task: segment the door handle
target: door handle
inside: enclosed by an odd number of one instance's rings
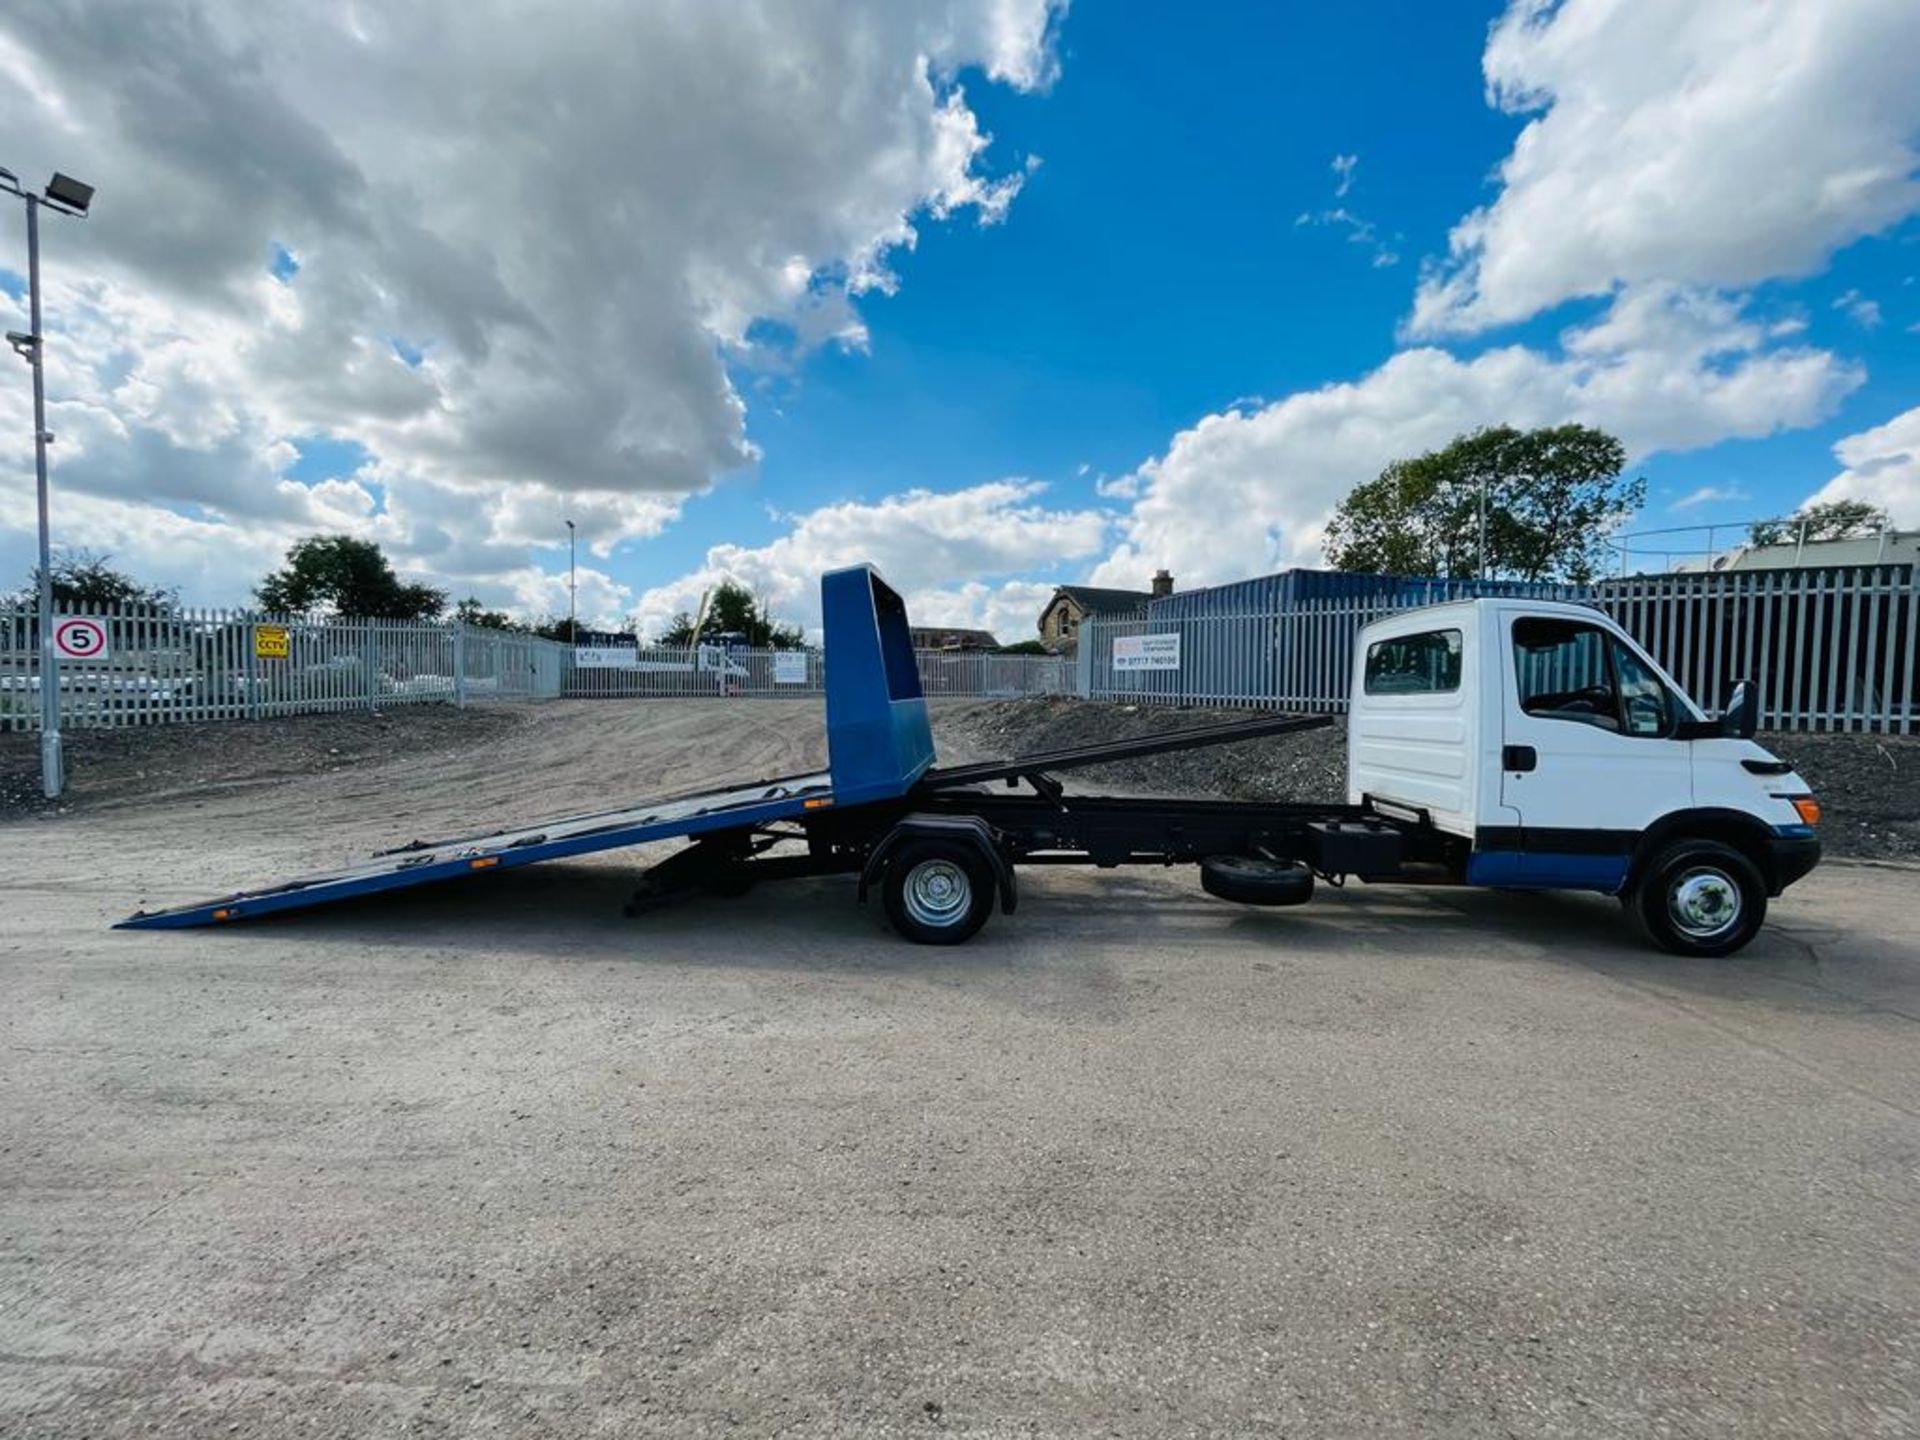
[[[1502,752],[1502,765],[1504,770],[1516,772],[1529,772],[1535,770],[1537,765],[1537,753],[1534,747],[1527,745],[1504,745]]]

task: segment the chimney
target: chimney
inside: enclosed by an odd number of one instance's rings
[[[1155,572],[1151,581],[1151,597],[1155,599],[1167,597],[1173,593],[1174,585],[1173,578],[1168,570],[1163,568]]]

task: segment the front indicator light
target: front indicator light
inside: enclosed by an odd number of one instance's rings
[[[1792,797],[1791,802],[1802,822],[1810,826],[1817,825],[1821,818],[1821,807],[1816,798],[1810,795]]]

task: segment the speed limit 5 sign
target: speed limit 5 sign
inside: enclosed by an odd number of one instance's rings
[[[53,631],[54,646],[59,658],[87,660],[100,658],[108,654],[108,633],[105,621],[84,617],[66,617],[56,620]]]

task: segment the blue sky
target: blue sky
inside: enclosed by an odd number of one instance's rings
[[[690,504],[679,526],[623,552],[638,586],[666,580],[696,546],[766,543],[784,530],[784,513],[921,486],[952,488],[1007,474],[1046,480],[1049,502],[1099,504],[1093,481],[1126,473],[1164,448],[1169,435],[1240,400],[1273,398],[1362,375],[1394,353],[1423,258],[1444,254],[1450,226],[1491,195],[1491,174],[1526,121],[1487,105],[1480,70],[1487,32],[1503,5],[1372,3],[1337,7],[1085,5],[1072,12],[1060,37],[1061,78],[1043,95],[972,84],[968,94],[1003,166],[1044,157],[1002,223],[927,225],[915,250],[894,259],[900,292],[863,301],[869,351],[816,353],[791,377],[736,371],[765,460]],[[1912,222],[1844,248],[1820,274],[1762,287],[1769,308],[1805,320],[1804,340],[1863,363],[1867,378],[1826,421],[1770,436],[1642,457],[1633,468],[1650,479],[1650,499],[1636,529],[1734,522],[1792,510],[1834,473],[1834,440],[1887,418],[1920,395],[1920,226]],[[1605,309],[1591,298],[1452,347],[1463,356],[1513,342],[1539,344]],[[1372,223],[1375,241],[1356,244],[1347,226],[1295,223],[1339,206]],[[1871,327],[1844,308],[1843,296],[1868,297],[1881,313]],[[1356,156],[1347,193],[1336,198],[1335,156]],[[1647,545],[1704,545],[1706,536],[1681,536]]]
[[[722,542],[764,543],[783,528],[766,506],[792,512],[846,497],[870,498],[914,486],[957,487],[1008,474],[1047,480],[1050,500],[1095,503],[1094,477],[1126,474],[1182,427],[1245,396],[1272,397],[1357,374],[1390,354],[1421,254],[1437,249],[1518,127],[1482,104],[1478,68],[1487,24],[1499,7],[1400,3],[1345,7],[1085,5],[1070,13],[1060,38],[1061,77],[1046,94],[1022,94],[967,78],[968,96],[1006,169],[1035,154],[1043,158],[1002,223],[925,225],[914,250],[894,258],[900,292],[863,301],[870,352],[814,354],[795,377],[756,389],[751,371],[735,375],[751,404],[749,430],[766,452],[762,464],[691,505],[680,527],[632,550],[644,583],[668,578],[690,547]],[[1401,264],[1381,270],[1339,231],[1295,225],[1300,213],[1335,207],[1334,155],[1361,155],[1348,204],[1403,240]],[[1397,36],[1383,57],[1379,35]]]
[[[1170,434],[1244,397],[1271,398],[1360,375],[1393,353],[1422,257],[1444,254],[1448,227],[1488,195],[1488,177],[1522,126],[1484,103],[1479,59],[1499,4],[1364,3],[1338,7],[1085,5],[1070,14],[1061,42],[1062,78],[1043,96],[982,87],[973,102],[1005,158],[1045,157],[1001,225],[930,225],[915,251],[896,260],[901,293],[864,303],[871,354],[814,356],[749,424],[767,454],[758,471],[691,505],[682,526],[634,554],[670,570],[690,542],[763,542],[781,529],[762,502],[790,510],[915,486],[954,487],[1005,474],[1047,479],[1053,499],[1093,500],[1091,473],[1123,474],[1164,447]],[[1830,421],[1778,436],[1650,457],[1635,467],[1651,481],[1645,525],[1706,523],[1791,509],[1831,475],[1833,439],[1885,417],[1920,395],[1919,227],[1910,221],[1891,237],[1863,240],[1839,254],[1826,274],[1778,288],[1780,305],[1805,314],[1808,340],[1864,361],[1869,378]],[[1371,221],[1402,259],[1380,269],[1342,230],[1294,222],[1339,204]],[[1587,300],[1457,349],[1544,339],[1603,304]],[[1884,318],[1870,331],[1832,306],[1848,291],[1879,298]],[[1743,491],[1745,498],[1668,508],[1705,485]],[[1357,155],[1350,193],[1336,202],[1334,156]]]
[[[0,26],[45,78],[40,103],[0,102],[24,161],[85,173],[102,187],[93,218],[48,234],[61,487],[71,532],[206,600],[232,600],[295,534],[342,527],[377,537],[410,573],[532,613],[560,603],[566,518],[580,520],[588,608],[652,623],[734,574],[805,622],[818,567],[876,558],[929,616],[1019,629],[1053,580],[1137,584],[1162,563],[1191,584],[1317,561],[1319,526],[1345,489],[1473,424],[1597,422],[1622,434],[1652,486],[1638,528],[1748,520],[1826,493],[1866,493],[1920,525],[1920,18],[1899,0],[1434,5],[1387,0],[1333,7],[961,0],[939,12],[861,0],[769,5],[752,31],[697,5],[614,13],[563,6],[540,32],[487,20],[458,61],[418,42],[441,0],[364,28],[295,6],[260,6],[230,55],[172,35],[132,58],[103,31],[99,61],[148,104],[194,72],[205,134],[97,104],[76,19],[54,46],[28,14]],[[0,247],[0,303],[20,307],[18,268]],[[29,543],[19,526],[0,528],[0,565]],[[61,108],[91,125],[79,156]]]

